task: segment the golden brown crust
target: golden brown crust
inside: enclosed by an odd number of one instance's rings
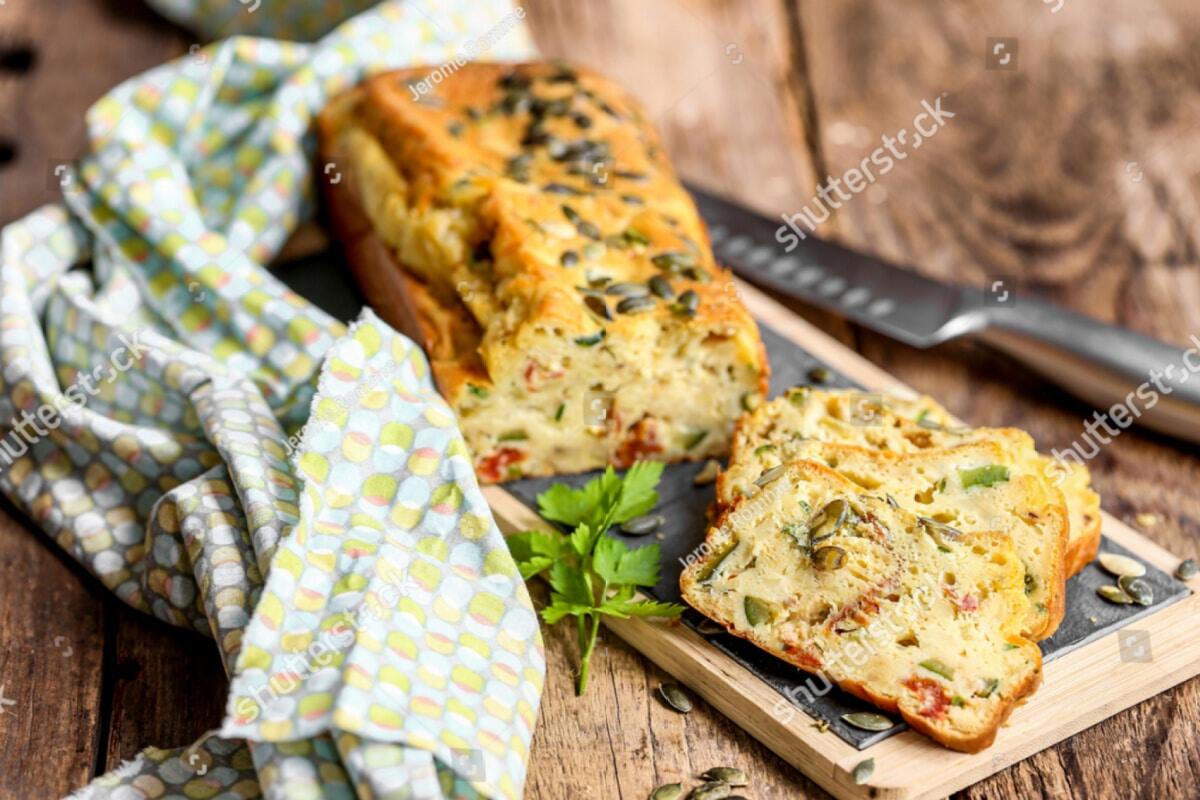
[[[321,161],[335,165],[339,180],[323,187],[331,217],[357,279],[380,313],[426,348],[439,389],[454,408],[484,482],[629,464],[635,459],[688,460],[724,455],[742,395],[765,393],[769,376],[765,347],[727,272],[715,264],[700,215],[672,171],[639,107],[619,89],[593,73],[548,64],[508,65],[469,64],[445,80],[434,96],[416,99],[408,83],[428,76],[422,68],[379,74],[333,100],[318,118]],[[588,392],[609,397],[612,406],[598,426],[582,419]],[[639,301],[625,308],[626,289],[641,292]],[[676,302],[687,293],[697,302],[689,307]]]

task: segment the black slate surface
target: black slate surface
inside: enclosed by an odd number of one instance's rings
[[[824,678],[804,672],[727,633],[702,633],[703,616],[689,610],[683,620],[781,695],[772,712],[789,721],[798,707],[814,718],[828,723],[831,731],[861,750],[908,728],[902,721],[885,732],[867,732],[841,722],[842,714],[878,709],[830,685]],[[1153,587],[1155,600],[1151,607],[1114,605],[1096,596],[1095,589],[1116,581],[1093,563],[1067,583],[1067,614],[1055,635],[1039,644],[1048,662],[1185,597],[1189,590],[1181,583],[1148,564],[1144,580]],[[655,538],[661,548],[663,558],[660,583],[651,593],[660,600],[683,602],[677,583],[687,558],[704,540],[706,524],[705,511],[713,499],[713,485],[696,487],[691,480],[702,467],[701,463],[668,465],[659,486],[660,502],[657,510],[667,521]],[[854,387],[854,383],[771,329],[759,325],[772,368],[771,397],[797,384],[810,384],[810,370],[821,367],[829,371],[822,387]],[[536,510],[536,495],[558,481],[580,487],[598,473],[553,478],[526,479],[506,484],[504,488],[524,503]],[[634,547],[650,542],[648,537],[626,536],[615,531],[611,533]],[[1102,543],[1101,550],[1133,555],[1107,538]]]

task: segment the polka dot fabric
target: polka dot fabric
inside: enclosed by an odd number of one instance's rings
[[[442,64],[517,11],[508,2],[385,2],[346,21],[313,44],[239,37],[216,43],[119,85],[88,112],[89,150],[62,178],[66,206],[47,206],[0,230],[0,488],[61,547],[129,605],[214,638],[232,682],[225,725],[187,748],[147,750],[77,794],[104,798],[519,798],[545,666],[533,607],[477,485],[452,413],[434,390],[422,352],[367,311],[349,330],[281,284],[264,267],[314,208],[312,118],[332,95],[375,70],[417,63]],[[216,32],[252,22],[254,32],[307,38],[363,4],[221,2],[223,17],[203,17]],[[501,60],[529,57],[529,39],[519,25],[498,41],[486,57]],[[159,0],[173,18],[186,22],[211,3]]]

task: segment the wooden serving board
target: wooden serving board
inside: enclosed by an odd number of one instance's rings
[[[788,703],[782,695],[749,669],[686,625],[637,619],[604,619],[608,628],[838,798],[943,798],[1195,675],[1200,674],[1200,628],[1194,624],[1200,610],[1199,577],[1188,584],[1190,595],[1139,618],[1130,629],[1149,642],[1149,660],[1122,658],[1118,632],[1114,630],[1045,664],[1043,685],[1025,705],[1016,710],[992,747],[974,756],[950,751],[909,730],[861,749],[828,732],[818,732],[811,717]],[[817,359],[869,390],[911,394],[911,389],[749,285],[738,282],[742,298],[755,317]],[[1180,560],[1111,516],[1103,514],[1103,535],[1164,572],[1173,572]],[[500,485],[484,491],[504,532],[550,527],[530,507]],[[874,772],[863,785],[856,785],[850,773],[866,758],[874,759]]]

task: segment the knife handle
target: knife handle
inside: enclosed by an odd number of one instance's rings
[[[1097,427],[1107,434],[1135,423],[1193,442],[1200,443],[1200,337],[1192,335],[1190,348],[1177,348],[1157,340],[1095,320],[1037,298],[1014,295],[1012,304],[987,307],[987,326],[978,334],[985,342],[1027,365],[1045,378],[1092,404],[1108,423]],[[1111,413],[1118,404],[1128,407],[1128,413]]]

